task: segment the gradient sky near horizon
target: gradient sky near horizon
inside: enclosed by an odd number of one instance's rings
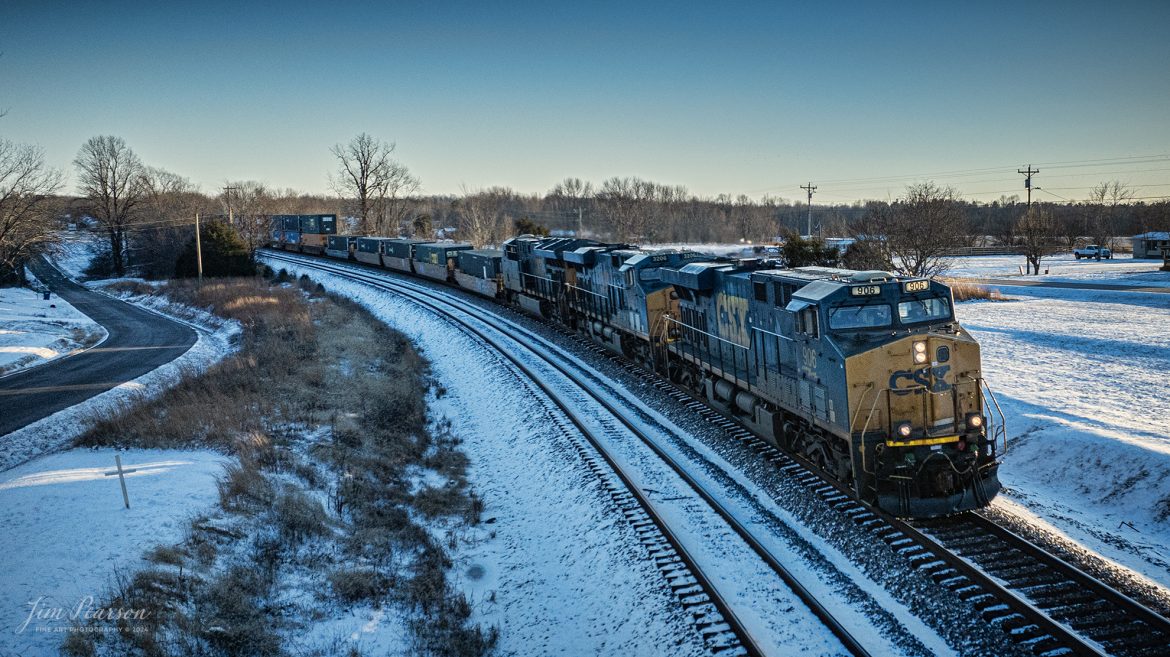
[[[598,182],[612,176],[635,176],[687,188],[696,195],[742,194],[804,200],[799,184],[816,183],[819,203],[898,197],[909,183],[929,179],[952,186],[971,200],[1025,193],[1017,168],[1035,165],[1039,200],[1083,199],[1096,182],[1128,181],[1138,198],[1170,198],[1170,2],[749,2],[300,2],[72,2],[5,0],[0,10],[0,138],[42,145],[49,163],[66,171],[73,191],[73,159],[84,140],[101,133],[122,136],[146,163],[181,174],[213,193],[227,180],[259,180],[271,186],[321,194],[335,165],[328,148],[363,131],[397,144],[397,155],[434,195],[503,184],[526,193],[543,193],[567,176]]]

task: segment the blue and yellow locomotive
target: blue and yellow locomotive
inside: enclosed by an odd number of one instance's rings
[[[785,269],[763,260],[715,258],[681,250],[651,251],[578,239],[523,236],[505,242],[502,271],[507,298],[533,313],[557,319],[630,358],[649,364],[704,396],[710,404],[736,417],[770,443],[803,457],[868,501],[898,516],[933,517],[986,506],[999,489],[997,441],[1003,437],[1002,418],[982,377],[978,343],[954,320],[951,290],[937,281],[889,274],[813,267]]]
[[[940,282],[891,274],[812,267],[788,269],[766,260],[719,258],[684,250],[653,250],[576,238],[546,238],[524,235],[505,241],[502,251],[471,249],[471,245],[418,240],[337,236],[329,240],[326,254],[448,282],[562,323],[630,359],[652,367],[704,397],[713,406],[733,416],[770,443],[805,459],[866,501],[903,518],[940,516],[986,506],[1000,489],[997,472],[1004,431],[1002,414],[982,377],[978,343],[954,320],[952,292]],[[278,248],[300,248],[281,238]]]

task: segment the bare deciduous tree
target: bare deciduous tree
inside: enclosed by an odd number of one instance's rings
[[[516,193],[508,187],[494,187],[484,190],[470,191],[464,186],[464,196],[457,201],[459,213],[458,233],[461,239],[471,243],[478,248],[490,244],[502,242],[506,234],[510,234],[510,219],[507,209],[509,202],[516,198]]]
[[[143,178],[144,168],[139,158],[119,136],[97,136],[86,141],[74,161],[78,174],[80,189],[87,202],[87,210],[107,232],[110,243],[114,273],[119,276],[125,273],[124,251],[126,231],[133,219],[135,210],[143,198]]]
[[[136,211],[137,221],[128,236],[128,242],[133,245],[131,261],[145,277],[169,277],[174,275],[176,262],[184,246],[193,235],[194,216],[198,212],[207,212],[209,208],[208,200],[188,178],[160,168],[144,167],[141,177],[142,200]]]
[[[1019,243],[1023,248],[1025,257],[1031,273],[1039,275],[1042,258],[1053,253],[1057,250],[1059,242],[1056,234],[1058,229],[1056,222],[1051,211],[1037,204],[1029,207],[1017,224],[1014,232]]]
[[[54,240],[53,224],[49,204],[50,197],[60,188],[62,173],[45,165],[43,150],[39,147],[0,140],[0,275],[6,270],[13,271],[29,257]]]
[[[1117,223],[1118,205],[1133,198],[1134,194],[1127,183],[1116,181],[1104,182],[1091,189],[1087,202],[1088,206],[1088,216],[1087,227],[1094,242],[1115,251],[1114,239],[1118,233]]]
[[[868,238],[880,240],[889,260],[900,273],[911,276],[934,276],[950,266],[945,254],[962,245],[966,234],[966,220],[958,205],[958,192],[950,187],[942,188],[931,181],[908,186],[906,198],[891,204],[871,204],[863,230]]]
[[[253,251],[267,243],[270,239],[269,215],[275,214],[273,193],[262,183],[251,180],[225,182],[223,191],[219,197],[224,209],[240,237],[247,243],[249,249]]]
[[[364,234],[398,235],[409,208],[405,199],[418,192],[420,185],[419,180],[410,174],[408,168],[393,158],[395,144],[381,141],[366,133],[361,133],[345,145],[337,144],[330,150],[339,162],[338,174],[329,177],[331,184],[339,195],[354,202],[359,231]]]

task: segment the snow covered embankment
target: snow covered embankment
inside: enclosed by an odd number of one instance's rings
[[[474,607],[473,621],[501,627],[498,650],[501,655],[560,654],[644,655],[667,654],[680,655],[703,654],[702,645],[629,526],[616,511],[602,486],[577,455],[569,439],[555,426],[540,403],[519,387],[499,385],[502,362],[484,346],[413,302],[307,268],[303,272],[330,290],[352,298],[380,319],[406,334],[432,363],[433,376],[444,385],[443,395],[432,401],[432,411],[447,418],[470,458],[469,477],[485,504],[485,523],[470,543],[456,554],[456,569],[463,572],[462,585]],[[300,276],[303,271],[286,263],[270,263]]]
[[[0,474],[0,550],[6,566],[0,570],[0,655],[56,655],[67,630],[86,621],[85,613],[96,613],[106,591],[140,563],[143,548],[180,540],[190,515],[217,502],[216,482],[226,458],[212,451],[77,449],[40,458]],[[121,455],[126,481],[131,507],[124,508],[118,477],[106,475],[115,470],[115,452]]]

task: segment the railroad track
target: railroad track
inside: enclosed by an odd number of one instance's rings
[[[1003,629],[1013,641],[1039,656],[1078,655],[1128,657],[1170,657],[1170,619],[976,512],[933,521],[904,522],[861,502],[808,461],[774,448],[731,418],[705,404],[701,399],[652,372],[651,384],[751,448],[782,471],[814,490],[824,501],[876,535],[917,568],[925,569],[933,580],[975,606],[986,621]],[[545,323],[581,346],[645,381],[647,370],[555,323]]]
[[[612,473],[619,482],[606,484],[610,495],[630,523],[689,616],[712,654],[761,656],[766,653],[658,512],[655,504],[614,457],[590,426],[573,408],[573,404],[540,377],[527,362],[518,357],[495,336],[461,317],[468,314],[504,335],[512,336],[506,322],[473,307],[457,305],[426,286],[386,277],[386,272],[366,273],[358,266],[265,250],[265,257],[306,266],[399,294],[406,288],[412,301],[426,306],[467,334],[491,347],[555,404],[566,421],[582,436],[589,444],[576,447],[586,463],[600,478]],[[626,414],[599,394],[580,375],[532,345],[546,341],[530,332],[523,341],[512,337],[518,345],[574,383],[580,392],[605,409],[622,429],[652,449],[706,504],[744,540],[826,627],[848,653],[857,657],[868,657],[869,652],[746,527],[680,465],[643,432]]]
[[[1150,657],[1170,655],[1170,620],[1139,603],[978,513],[935,521],[920,521],[913,524],[945,548],[976,565],[1054,619],[1101,646],[1107,654],[1128,657]]]
[[[940,521],[905,523],[854,499],[849,492],[805,460],[774,448],[732,419],[704,404],[691,393],[555,323],[545,321],[545,326],[575,341],[579,347],[604,358],[675,399],[775,465],[781,471],[812,489],[829,505],[889,545],[913,567],[925,571],[931,579],[973,606],[988,624],[999,628],[1015,643],[1037,656],[1080,655],[1139,657],[1170,655],[1170,621],[978,514]],[[271,257],[307,264],[353,278],[356,266],[331,265],[318,259],[302,260],[279,253]],[[407,286],[415,293],[435,295],[429,288],[397,279],[395,285]],[[690,476],[651,443],[652,447],[691,483]],[[751,543],[755,541],[746,530],[735,529]],[[696,482],[691,485],[704,498],[709,497]],[[381,283],[386,276],[365,276]],[[518,310],[502,307],[518,317]],[[761,545],[756,552],[768,552]],[[369,269],[380,274],[386,270]]]

